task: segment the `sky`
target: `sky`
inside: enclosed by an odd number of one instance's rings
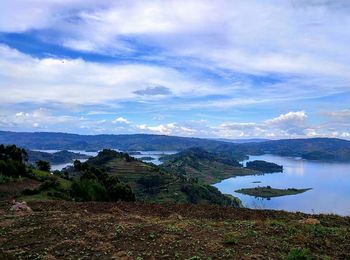
[[[212,138],[272,138],[335,137],[350,140],[350,1],[346,0],[200,0],[119,1],[113,0],[1,0],[0,8],[0,130],[15,131],[27,131],[64,132],[84,134],[122,134],[145,133]]]

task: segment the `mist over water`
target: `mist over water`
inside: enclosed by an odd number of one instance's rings
[[[244,206],[251,208],[264,209],[275,209],[291,211],[299,211],[307,213],[333,213],[343,215],[350,215],[350,163],[335,163],[308,161],[296,158],[284,157],[272,155],[264,155],[260,156],[250,156],[249,160],[263,160],[276,163],[284,166],[284,172],[262,175],[235,177],[224,180],[214,185],[222,192],[226,194],[230,194],[237,197],[242,201]],[[252,196],[237,193],[234,191],[243,188],[249,188],[268,185],[274,188],[313,188],[305,193],[268,199],[257,198]]]

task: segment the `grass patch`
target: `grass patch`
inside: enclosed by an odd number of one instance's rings
[[[237,245],[239,242],[239,238],[236,232],[230,232],[226,234],[225,237],[224,243],[228,245]]]
[[[311,260],[311,254],[309,250],[310,249],[302,248],[292,248],[289,253],[287,259],[290,260]]]

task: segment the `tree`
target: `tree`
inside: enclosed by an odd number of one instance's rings
[[[49,162],[41,160],[40,160],[36,162],[36,165],[39,170],[47,172],[50,172],[51,168],[51,166]]]
[[[135,195],[132,191],[131,187],[130,186],[123,183],[117,183],[110,189],[109,194],[109,199],[113,201],[123,200],[124,201],[135,201]]]
[[[16,177],[27,174],[27,169],[25,163],[24,163],[27,159],[27,154],[25,150],[17,147],[14,145],[4,146],[6,145],[0,145],[0,174],[3,175],[14,177]]]

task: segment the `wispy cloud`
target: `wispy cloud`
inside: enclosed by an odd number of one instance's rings
[[[286,136],[337,136],[346,137],[350,127],[347,122],[350,98],[350,15],[350,4],[341,0],[328,1],[226,0],[113,1],[81,0],[24,1],[14,0],[0,2],[0,110],[0,127],[16,130],[54,129],[54,119],[77,121],[64,129],[74,131],[81,129],[87,132],[146,132],[195,136]],[[34,118],[34,112],[45,109],[48,114]],[[206,124],[195,124],[196,120],[209,120]],[[341,102],[334,100],[334,96],[341,96]],[[58,104],[52,114],[52,104]],[[334,130],[329,126],[332,121]],[[21,36],[26,40],[17,40]],[[322,112],[327,106],[327,113]]]

